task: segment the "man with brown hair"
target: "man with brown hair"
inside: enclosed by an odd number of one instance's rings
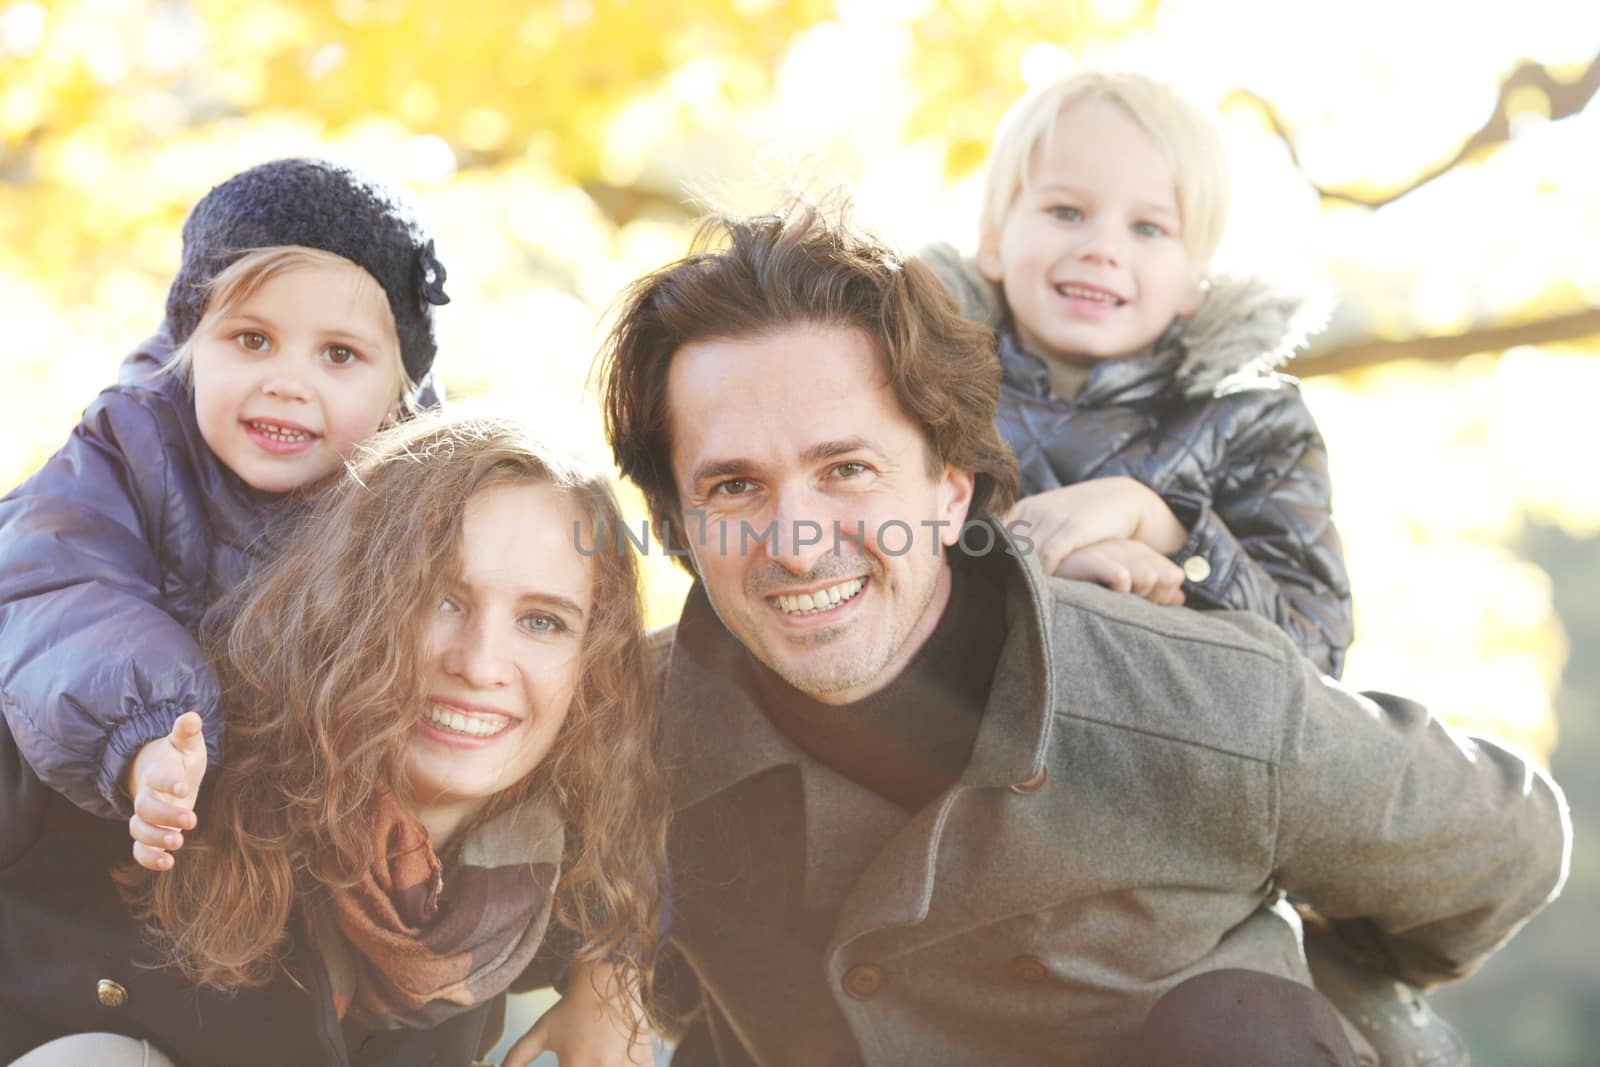
[[[1559,889],[1568,833],[1561,795],[1545,776],[1505,749],[1449,732],[1417,705],[1385,695],[1357,696],[1320,677],[1273,625],[1253,616],[1165,609],[1088,584],[1045,578],[1027,554],[1026,533],[997,522],[1015,492],[1015,468],[992,426],[1000,376],[988,335],[960,319],[935,277],[835,216],[796,204],[776,216],[713,221],[696,253],[634,283],[603,355],[606,427],[620,469],[643,489],[662,539],[699,578],[665,647],[663,753],[677,814],[671,840],[678,899],[672,943],[699,981],[704,1012],[678,1051],[680,1064],[1355,1063],[1363,1039],[1312,991],[1288,890],[1361,935],[1390,975],[1420,984],[1463,976]]]

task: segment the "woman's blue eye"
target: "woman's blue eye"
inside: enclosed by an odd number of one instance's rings
[[[522,624],[525,628],[539,634],[553,634],[563,632],[566,628],[562,622],[553,616],[542,614],[538,614],[523,617]]]

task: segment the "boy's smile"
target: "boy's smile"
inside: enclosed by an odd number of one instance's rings
[[[1023,349],[1047,360],[1076,363],[1139,354],[1155,342],[1176,316],[1190,314],[1199,303],[1198,281],[1183,241],[1175,180],[1169,163],[1149,135],[1115,104],[1091,99],[1073,106],[1058,116],[1051,136],[1044,141],[1000,233],[986,237],[977,257],[981,271],[1002,287]]]

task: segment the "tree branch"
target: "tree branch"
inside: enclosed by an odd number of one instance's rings
[[[1251,101],[1262,110],[1276,135],[1283,141],[1295,166],[1324,201],[1350,204],[1375,209],[1394,202],[1445,174],[1470,157],[1488,147],[1508,142],[1511,135],[1511,116],[1508,109],[1511,98],[1518,91],[1531,88],[1542,91],[1550,103],[1550,120],[1566,118],[1580,112],[1600,90],[1600,55],[1598,53],[1581,75],[1569,83],[1558,80],[1542,65],[1531,62],[1521,64],[1504,80],[1490,117],[1461,147],[1452,157],[1430,169],[1407,185],[1381,196],[1368,196],[1324,187],[1316,182],[1301,161],[1292,129],[1271,103],[1247,89],[1236,89],[1225,98],[1224,104],[1239,100]]]
[[[1521,345],[1547,344],[1600,335],[1600,309],[1587,309],[1512,326],[1489,326],[1460,333],[1391,341],[1375,340],[1335,346],[1324,350],[1314,349],[1295,359],[1290,366],[1291,372],[1299,378],[1330,374],[1406,359],[1449,361],[1482,352],[1499,351]]]

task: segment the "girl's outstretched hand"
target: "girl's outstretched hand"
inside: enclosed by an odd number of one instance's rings
[[[611,964],[595,964],[574,966],[568,979],[566,992],[511,1049],[501,1067],[526,1067],[545,1051],[555,1052],[561,1067],[647,1067],[655,1061],[650,1029],[641,1026],[635,1034],[621,1016],[638,1010],[631,1003],[622,1010],[602,998],[601,991],[611,989]]]
[[[207,763],[201,716],[193,711],[178,716],[169,735],[145,745],[137,754],[130,769],[128,787],[133,799],[134,814],[129,821],[133,857],[141,866],[157,872],[171,869],[175,861],[171,853],[183,846],[183,832],[194,828],[197,820],[193,811]]]

